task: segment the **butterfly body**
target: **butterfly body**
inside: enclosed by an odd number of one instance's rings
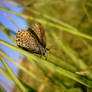
[[[26,50],[31,52],[32,53],[40,54],[41,55],[45,55],[46,51],[47,53],[46,42],[45,33],[41,26],[42,25],[38,23],[36,24],[35,24],[28,28],[28,30],[19,30],[16,35],[16,42],[18,46]]]

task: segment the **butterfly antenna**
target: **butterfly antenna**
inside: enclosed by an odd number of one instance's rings
[[[7,14],[3,14],[15,25],[18,29],[19,31],[20,29],[14,22]]]

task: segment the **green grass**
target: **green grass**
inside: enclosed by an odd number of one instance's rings
[[[12,49],[17,52],[24,55],[27,59],[23,59],[24,61],[20,64],[17,63],[7,55],[1,49],[0,52],[0,59],[5,67],[5,71],[1,68],[0,67],[0,72],[11,81],[15,84],[16,84],[19,89],[23,92],[26,90],[26,92],[31,92],[29,91],[33,89],[37,91],[40,90],[39,92],[43,91],[44,92],[58,91],[59,92],[86,92],[81,86],[81,85],[87,89],[87,92],[91,92],[92,84],[92,45],[91,47],[92,41],[92,35],[91,29],[92,31],[91,22],[92,22],[91,17],[91,10],[90,12],[91,7],[89,5],[89,1],[82,2],[84,1],[79,1],[75,0],[74,2],[71,0],[67,1],[65,0],[66,2],[58,0],[57,3],[55,1],[49,0],[46,1],[38,0],[33,1],[29,0],[28,4],[25,0],[23,1],[17,3],[19,3],[23,6],[25,10],[24,13],[17,13],[4,8],[0,8],[0,10],[12,13],[23,18],[25,18],[30,25],[36,22],[40,22],[44,27],[46,33],[47,43],[47,47],[50,48],[50,52],[45,54],[47,55],[47,59],[46,60],[44,56],[41,57],[35,54],[33,54],[22,49],[16,46],[14,46],[16,44],[15,40],[11,35],[12,31],[11,31],[0,25],[0,27],[6,36],[13,42],[14,42],[14,45],[12,45],[8,43],[1,40],[0,39],[0,44]],[[19,68],[19,76],[17,77],[14,75],[12,71],[4,60],[4,58],[5,58]],[[16,35],[15,33],[12,34]],[[82,72],[83,74],[80,73]]]

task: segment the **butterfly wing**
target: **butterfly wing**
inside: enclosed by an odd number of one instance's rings
[[[38,41],[37,41],[32,33],[28,31],[25,31],[21,30],[23,31],[18,31],[17,35],[16,36],[16,42],[18,46],[33,53],[35,53],[39,54],[40,53],[39,49],[39,45]]]
[[[32,25],[28,28],[28,32],[29,31],[33,30],[36,35],[44,48],[46,47],[46,40],[45,33],[44,29],[40,23],[37,23]]]

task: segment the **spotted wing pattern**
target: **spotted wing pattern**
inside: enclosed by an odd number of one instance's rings
[[[37,40],[36,40],[34,36],[31,32],[24,30],[26,31],[23,30],[21,30],[17,32],[16,38],[16,42],[18,46],[23,48],[34,53],[40,53],[39,50],[39,44]]]
[[[28,28],[28,32],[29,31],[33,30],[36,35],[38,38],[38,39],[43,47],[45,48],[46,46],[46,40],[45,33],[44,29],[40,23],[37,23],[32,25]]]

